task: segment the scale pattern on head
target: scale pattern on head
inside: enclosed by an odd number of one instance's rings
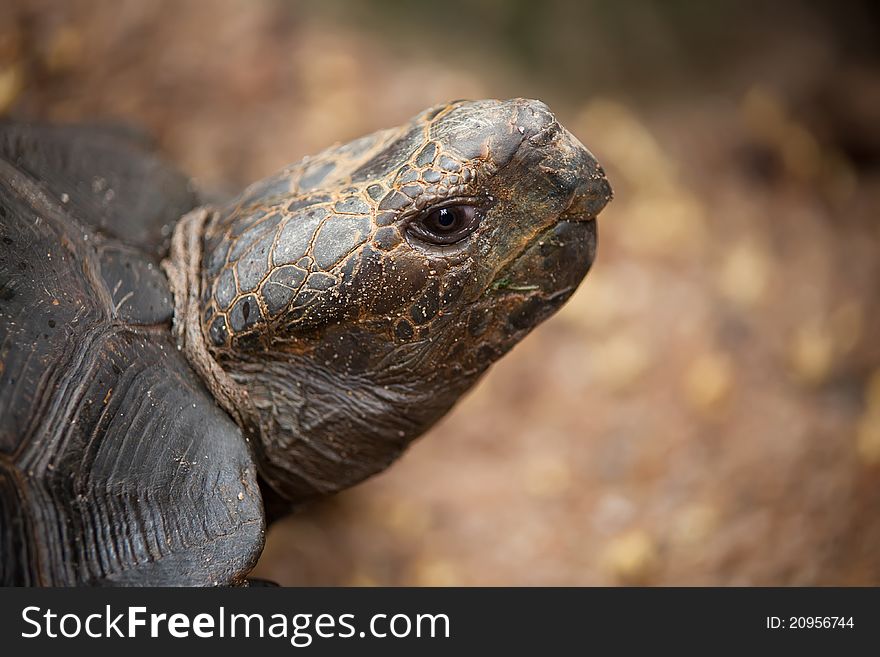
[[[467,123],[449,116],[462,102],[429,109],[401,128],[384,130],[312,157],[248,188],[232,206],[217,217],[208,229],[204,267],[204,324],[210,347],[220,352],[245,336],[284,340],[293,328],[307,329],[339,317],[341,310],[352,311],[337,299],[361,268],[396,269],[387,254],[404,240],[403,224],[414,214],[445,199],[469,199],[478,193],[479,178],[494,174],[512,155],[511,147],[493,149],[496,126],[487,118],[480,134],[479,109],[489,115],[499,102],[468,103]],[[378,293],[370,306],[361,305],[361,311],[386,312],[403,296],[419,287],[428,294],[422,302],[415,298],[409,318],[402,320],[397,331],[405,336],[437,314],[441,298],[455,294],[453,279],[443,286],[421,280],[399,280],[389,299]],[[533,106],[523,105],[523,112],[535,113]],[[525,122],[534,123],[535,117],[527,116]]]
[[[229,205],[214,212],[204,231],[201,276],[200,327],[207,348],[221,368],[247,392],[259,425],[262,473],[283,494],[295,498],[345,487],[386,466],[411,441],[445,413],[486,368],[565,301],[589,269],[595,250],[595,217],[610,197],[610,188],[595,159],[540,101],[458,101],[425,111],[401,127],[375,133],[307,159],[251,186]]]

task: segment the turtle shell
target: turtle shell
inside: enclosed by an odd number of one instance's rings
[[[158,261],[175,220],[197,203],[186,178],[160,162],[143,139],[119,129],[1,124],[0,129],[0,555],[0,585],[208,585],[237,583],[251,569],[263,547],[265,524],[255,465],[242,431],[217,404],[177,348],[171,336],[172,298]]]

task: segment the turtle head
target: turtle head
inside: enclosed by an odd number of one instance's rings
[[[253,186],[228,207],[216,213],[206,229],[202,270],[202,334],[215,361],[248,393],[260,432],[257,448],[262,476],[276,491],[294,501],[343,489],[386,467],[412,441],[441,417],[491,364],[564,303],[587,273],[596,251],[595,217],[611,197],[610,187],[594,157],[539,101],[519,100],[458,102],[427,110],[408,123],[328,150]]]

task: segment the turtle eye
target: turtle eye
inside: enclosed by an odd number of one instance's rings
[[[431,209],[409,225],[409,229],[419,238],[425,241],[443,245],[453,244],[461,240],[471,233],[479,223],[479,214],[475,206],[465,205],[455,205]]]

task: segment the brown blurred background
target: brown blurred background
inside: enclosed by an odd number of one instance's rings
[[[5,2],[0,9],[0,115],[63,121],[111,119],[146,126],[170,158],[209,191],[231,192],[329,144],[401,122],[428,105],[456,98],[541,97],[606,166],[617,197],[600,218],[599,256],[588,279],[566,307],[498,364],[452,414],[381,476],[273,526],[257,574],[287,584],[497,585],[692,584],[701,585],[880,584],[880,67],[880,12],[869,2],[616,2],[604,1],[289,2],[264,0]]]

